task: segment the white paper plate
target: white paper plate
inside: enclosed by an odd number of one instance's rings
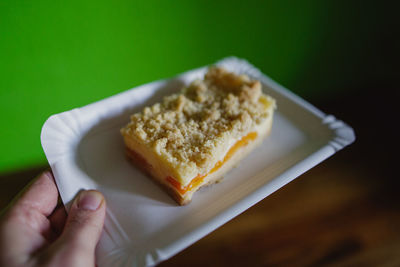
[[[129,120],[130,114],[140,110],[146,105],[153,104],[164,96],[177,91],[184,85],[197,78],[202,78],[208,67],[195,69],[168,80],[158,81],[143,85],[87,106],[51,116],[43,126],[41,138],[43,148],[55,177],[63,201],[67,206],[80,189],[97,189],[105,194],[108,206],[105,228],[97,250],[98,266],[136,266],[153,265],[172,256],[206,235],[336,152],[355,140],[354,132],[349,126],[330,115],[325,114],[313,106],[273,81],[246,61],[233,57],[220,60],[217,64],[237,73],[244,73],[261,81],[265,92],[276,99],[278,107],[274,120],[271,135],[253,152],[225,176],[223,182],[199,191],[194,196],[192,203],[183,207],[179,206],[162,190],[127,161],[124,155],[124,145],[119,131]]]

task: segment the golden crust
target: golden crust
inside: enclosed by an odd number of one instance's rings
[[[178,191],[174,190],[174,188],[163,182],[158,179],[157,178],[154,174],[152,169],[153,167],[148,163],[146,161],[143,157],[136,152],[128,148],[126,148],[126,154],[130,161],[145,174],[149,177],[157,184],[163,189],[180,205],[185,205],[191,202],[191,198],[186,198],[181,195]]]
[[[230,146],[232,140],[236,140],[252,131],[271,117],[275,106],[275,101],[262,93],[260,81],[251,81],[246,75],[236,75],[218,67],[211,67],[205,76],[204,80],[196,80],[177,94],[165,97],[162,102],[146,108],[141,112],[132,115],[130,123],[120,131],[126,140],[130,139],[129,143],[138,144],[145,147],[152,153],[170,170],[173,177],[183,185],[187,185],[196,175],[208,173],[226,152],[226,148]]]

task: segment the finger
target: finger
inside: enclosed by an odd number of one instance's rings
[[[100,237],[104,223],[106,207],[105,199],[100,192],[93,190],[86,191],[81,191],[75,199],[69,212],[63,233],[57,241],[58,243],[62,243],[64,247],[62,250],[64,254],[60,257],[67,259],[75,264],[84,262],[86,266],[93,266],[95,249]]]
[[[63,205],[59,205],[55,210],[48,218],[52,227],[52,229],[55,235],[55,237],[54,239],[58,237],[62,232],[66,223],[67,215],[65,208]]]
[[[50,171],[45,171],[37,177],[28,187],[16,201],[11,208],[14,209],[34,209],[38,211],[46,217],[50,215],[53,211],[57,204],[58,195],[58,191],[52,174]]]
[[[26,260],[30,254],[41,248],[47,244],[52,231],[47,215],[51,213],[56,205],[58,193],[52,177],[51,172],[47,171],[38,176],[9,208],[2,219],[0,230],[0,251],[4,252],[2,255],[11,259]]]

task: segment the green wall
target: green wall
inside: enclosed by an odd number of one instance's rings
[[[50,115],[81,106],[153,80],[172,76],[189,69],[205,65],[227,56],[233,55],[247,59],[271,77],[307,99],[326,93],[332,94],[353,77],[354,60],[344,63],[339,55],[349,53],[343,42],[349,32],[354,32],[356,25],[345,22],[354,22],[354,5],[350,8],[333,1],[130,1],[55,1],[0,1],[0,116],[1,120],[0,149],[0,173],[46,163],[39,138],[42,125]],[[341,73],[341,66],[350,68]],[[328,62],[323,63],[325,59],[333,61],[333,66]],[[341,50],[335,49],[337,44]]]

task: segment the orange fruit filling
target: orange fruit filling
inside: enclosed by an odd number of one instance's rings
[[[188,185],[184,186],[182,186],[180,182],[179,182],[175,179],[169,175],[166,179],[170,184],[174,186],[177,191],[182,195],[201,184],[206,176],[216,171],[224,164],[235,154],[238,149],[242,147],[247,145],[250,141],[254,141],[257,137],[257,132],[252,132],[250,133],[239,140],[231,147],[225,156],[223,160],[218,161],[215,165],[210,171],[210,172],[204,175],[200,174],[197,175]]]

